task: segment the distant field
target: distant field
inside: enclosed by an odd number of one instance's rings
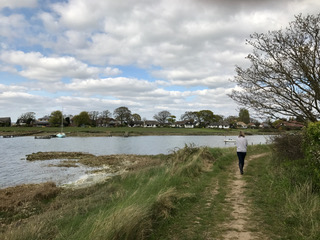
[[[218,129],[196,128],[191,129],[181,128],[169,128],[165,127],[161,128],[148,128],[138,127],[134,128],[128,127],[66,127],[63,130],[67,135],[72,136],[121,136],[127,133],[132,136],[147,135],[237,135],[240,129]],[[55,134],[61,131],[59,127],[0,127],[0,135],[38,135]],[[263,132],[262,130],[254,129],[245,129],[246,134],[266,134],[271,132]]]

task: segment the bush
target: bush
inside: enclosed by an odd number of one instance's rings
[[[285,133],[272,137],[272,141],[274,145],[273,147],[273,151],[276,156],[278,160],[295,160],[302,159],[304,158],[303,141],[303,133],[299,132],[295,133]]]
[[[308,167],[310,168],[312,176],[312,181],[315,188],[319,191],[320,189],[320,122],[316,122],[318,123],[310,123],[305,131],[305,135],[304,148]]]

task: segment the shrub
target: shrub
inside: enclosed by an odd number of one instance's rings
[[[304,147],[307,163],[311,171],[312,176],[312,180],[314,187],[318,190],[320,190],[320,122],[316,122],[318,123],[309,123],[309,124],[305,131],[305,136]]]
[[[272,137],[272,141],[274,145],[273,147],[273,151],[275,154],[278,160],[293,160],[302,159],[304,158],[303,143],[303,134],[300,132],[298,132],[293,134],[291,133],[285,133]]]

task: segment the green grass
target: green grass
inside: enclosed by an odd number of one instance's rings
[[[253,201],[255,208],[252,217],[257,216],[264,221],[268,234],[271,239],[320,239],[320,197],[318,193],[312,192],[312,186],[308,179],[308,173],[304,172],[302,165],[303,160],[299,160],[294,163],[284,162],[279,163],[274,155],[269,155],[252,162],[248,167],[247,172],[245,177],[248,183],[248,187],[247,191],[248,195]]]
[[[127,132],[130,136],[151,135],[237,135],[240,131],[237,129],[219,129],[197,128],[171,128],[167,127],[151,128],[137,127],[133,128],[129,127],[65,127],[63,131],[69,135],[77,135],[84,136],[97,135],[106,136],[110,135],[115,136],[123,136]],[[24,134],[30,133],[39,134],[54,134],[59,133],[61,129],[57,127],[0,127],[0,132],[8,134],[12,133],[19,134],[17,133]],[[269,132],[266,133],[261,130],[257,129],[247,129],[244,131],[248,134],[269,134]]]
[[[105,183],[81,189],[63,190],[58,196],[47,201],[42,209],[27,219],[14,221],[0,230],[0,239],[122,239],[219,239],[222,233],[219,224],[229,220],[232,209],[226,202],[225,198],[229,190],[228,185],[230,178],[230,167],[237,159],[234,148],[217,149],[187,147],[162,158],[162,164],[115,177]],[[268,145],[258,145],[248,147],[248,155],[254,155],[264,153],[270,153],[253,160],[246,167],[244,178],[247,182],[245,193],[250,200],[252,206],[250,219],[257,223],[250,227],[253,232],[262,232],[271,239],[320,239],[320,201],[319,194],[313,192],[306,173],[302,171],[299,163],[276,162]]]

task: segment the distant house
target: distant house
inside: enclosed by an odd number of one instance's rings
[[[194,128],[194,122],[190,120],[185,120],[183,121],[176,121],[175,123],[171,124],[171,127],[182,128]]]
[[[289,130],[298,129],[302,129],[304,126],[304,124],[296,121],[292,121],[288,122],[286,121],[284,121],[280,123],[278,127],[277,125],[277,128],[281,127],[286,129]]]
[[[41,118],[40,118],[35,122],[35,126],[40,127],[46,127],[50,125],[49,119],[51,118],[49,116],[45,116]]]
[[[0,126],[3,127],[7,127],[11,126],[11,118],[9,117],[4,117],[0,118]]]
[[[112,118],[106,117],[108,118],[101,118],[97,119],[97,123],[96,121],[98,127],[114,127],[118,125],[119,123],[118,121]]]
[[[129,126],[130,127],[141,127],[145,124],[144,123],[143,121],[134,121],[130,123]]]
[[[243,122],[237,122],[236,124],[238,128],[247,128],[247,124],[246,124]]]
[[[253,129],[251,128],[256,128],[256,124],[252,123],[249,123],[248,122],[247,127]]]
[[[259,128],[271,128],[271,126],[267,123],[261,123],[259,126]]]
[[[160,126],[160,123],[157,121],[151,120],[148,120],[144,121],[144,127],[156,127]]]

